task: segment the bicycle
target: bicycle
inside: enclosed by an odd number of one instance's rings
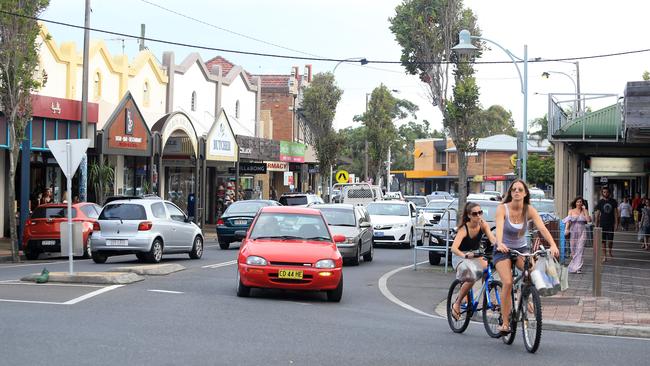
[[[510,332],[502,338],[503,342],[509,345],[513,343],[516,333],[516,328],[517,322],[521,321],[523,338],[525,347],[528,352],[532,353],[536,352],[540,344],[542,332],[542,312],[540,295],[532,281],[530,275],[532,263],[531,259],[536,259],[541,256],[547,256],[549,251],[545,249],[542,245],[540,249],[532,253],[522,253],[514,249],[510,249],[510,258],[512,263],[513,283],[511,294],[512,304],[510,318]],[[524,270],[516,276],[516,260],[518,256],[524,257]],[[516,299],[516,294],[520,294],[520,298]]]
[[[493,338],[501,337],[498,328],[502,322],[500,311],[501,306],[500,295],[502,284],[493,277],[494,265],[491,260],[492,258],[491,254],[484,254],[483,257],[488,263],[487,267],[483,270],[483,284],[480,292],[476,298],[472,287],[468,292],[467,297],[460,305],[460,315],[457,321],[452,314],[453,312],[452,307],[458,298],[460,290],[465,281],[455,279],[450,286],[447,298],[446,310],[448,322],[453,333],[461,333],[465,331],[474,313],[482,311],[483,324],[488,335]],[[482,306],[483,307],[479,308],[479,300],[483,297]]]

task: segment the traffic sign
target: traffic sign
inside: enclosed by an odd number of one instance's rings
[[[57,161],[66,177],[72,179],[72,178],[87,150],[90,143],[90,139],[69,139],[67,140],[51,140],[47,141],[47,145]],[[66,147],[69,143],[70,155],[67,155]]]
[[[517,154],[512,154],[510,157],[510,164],[511,164],[513,168],[517,166]]]
[[[348,183],[349,179],[349,173],[345,170],[338,170],[335,176],[336,179],[338,183]]]

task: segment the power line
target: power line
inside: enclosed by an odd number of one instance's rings
[[[155,38],[145,37],[90,27],[87,28],[90,31],[125,37],[142,39],[146,41],[172,45],[183,47],[207,50],[227,53],[231,53],[255,56],[288,59],[311,61],[334,62],[350,62],[349,59],[344,59],[320,57],[308,57],[276,54],[248,51],[224,49],[220,48],[191,44],[182,42],[170,41]],[[595,55],[562,58],[546,59],[537,58],[527,61],[530,63],[542,63],[564,61],[573,61],[611,57],[650,52],[650,49],[637,50]],[[2,10],[0,10],[0,13],[13,16],[79,29],[86,29],[85,27],[68,23],[43,18],[24,15]],[[512,64],[511,60],[505,61],[480,61],[470,62],[473,64]],[[404,64],[400,61],[374,60],[365,60],[372,64]],[[447,61],[431,61],[427,62],[407,62],[407,64],[452,64],[455,62]],[[516,61],[516,63],[523,63],[523,61]]]

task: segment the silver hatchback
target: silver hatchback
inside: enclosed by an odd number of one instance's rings
[[[103,208],[94,226],[91,242],[91,254],[95,263],[105,263],[109,256],[128,254],[135,254],[139,260],[154,263],[160,262],[163,254],[182,253],[189,253],[190,258],[198,260],[202,256],[204,239],[201,229],[195,224],[174,204],[156,197],[157,198],[132,198],[112,201]]]

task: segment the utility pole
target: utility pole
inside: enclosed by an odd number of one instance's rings
[[[145,39],[144,41],[145,35],[145,28],[146,28],[145,24],[141,24],[141,34],[139,42],[139,51],[142,51],[146,49],[145,44]]]
[[[364,181],[368,182],[368,142],[367,135],[365,139],[364,156]],[[368,111],[368,98],[370,94],[366,92],[366,99],[365,108],[366,114]],[[366,128],[366,135],[367,133],[367,126]]]
[[[581,100],[580,85],[580,81],[579,62],[577,61],[575,62],[576,70],[576,83],[577,103],[577,115],[580,116],[581,108]]]
[[[88,100],[89,58],[89,38],[90,16],[90,0],[85,0],[84,40],[83,59],[82,82],[82,100],[81,123],[81,138],[83,139],[88,138],[87,134],[88,124],[87,118],[88,110]],[[79,194],[79,198],[81,202],[87,201],[87,168],[88,164],[86,151],[80,164]],[[73,197],[68,197],[68,202],[72,201]]]
[[[386,188],[386,192],[390,192],[391,190],[391,149],[389,144],[388,150],[388,154],[387,159],[388,157],[387,164],[387,173]]]

